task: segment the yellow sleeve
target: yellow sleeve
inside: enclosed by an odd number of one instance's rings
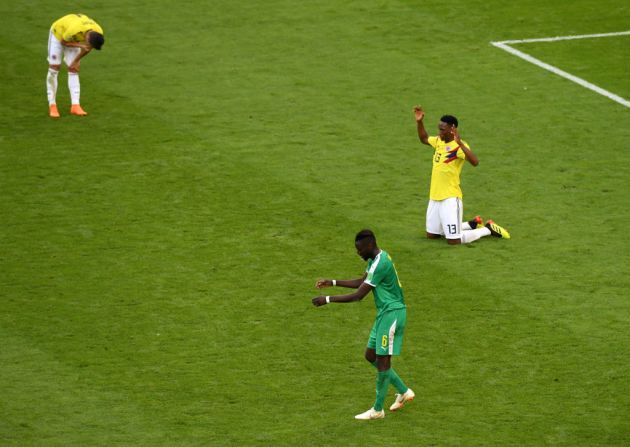
[[[430,136],[428,139],[429,144],[434,148],[436,148],[437,147],[437,143],[439,139],[439,137],[435,136]]]
[[[466,156],[463,150],[458,150],[457,155],[457,157],[462,159],[466,159]],[[469,145],[465,140],[462,140],[462,144],[463,142],[465,146],[472,150]]]

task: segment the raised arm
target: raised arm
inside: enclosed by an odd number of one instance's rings
[[[350,294],[329,296],[319,296],[312,299],[312,303],[317,307],[319,307],[329,303],[347,303],[362,300],[373,288],[372,286],[364,282],[363,281],[356,291]]]
[[[426,145],[430,145],[428,140],[429,136],[425,128],[423,123],[423,119],[425,114],[421,106],[418,105],[414,107],[414,112],[417,126],[417,130],[418,136],[421,142]]]
[[[456,127],[452,126],[451,131],[454,139],[458,144],[465,154],[467,159],[472,166],[476,166],[480,163],[477,157],[467,145],[461,140],[460,136]]]

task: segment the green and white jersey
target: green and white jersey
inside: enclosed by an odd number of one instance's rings
[[[368,260],[365,282],[373,287],[373,293],[378,316],[384,312],[396,309],[401,309],[406,307],[404,301],[402,288],[395,267],[389,254],[382,249],[377,256],[373,259]]]

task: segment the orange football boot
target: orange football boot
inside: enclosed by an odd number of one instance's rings
[[[52,118],[59,118],[60,116],[58,109],[55,103],[51,105],[49,105],[49,116]]]
[[[88,115],[87,111],[86,113],[79,104],[73,104],[71,107],[70,113],[73,115],[82,116],[86,116]]]

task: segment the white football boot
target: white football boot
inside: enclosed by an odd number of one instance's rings
[[[384,418],[385,414],[384,415],[384,410],[378,411],[374,410],[374,408],[370,408],[370,409],[363,413],[359,414],[355,416],[355,419],[360,420],[365,420],[380,419]]]
[[[396,394],[396,398],[394,402],[390,407],[390,411],[395,411],[403,407],[405,403],[411,401],[415,398],[415,394],[411,388],[407,388],[409,389],[403,394]]]

